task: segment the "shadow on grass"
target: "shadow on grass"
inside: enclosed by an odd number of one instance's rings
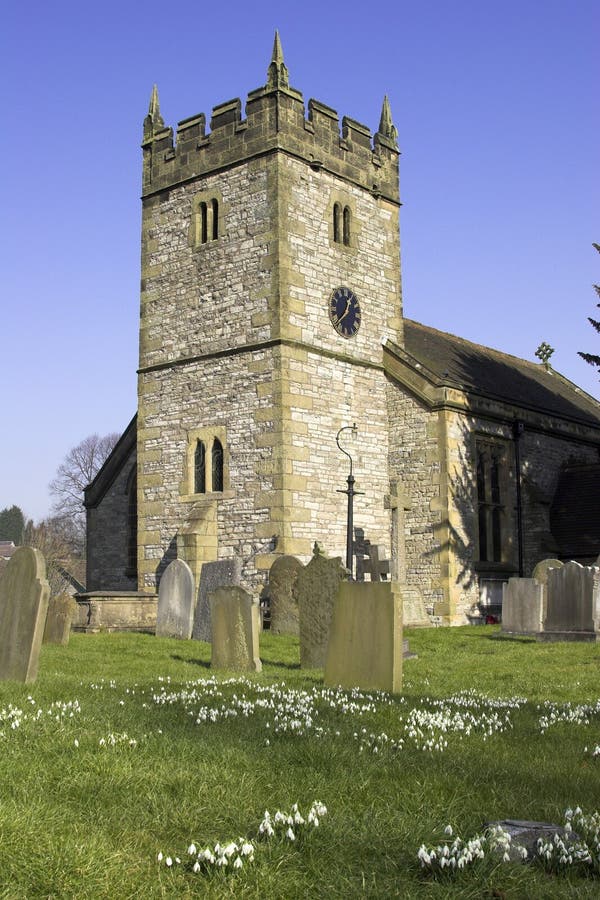
[[[171,657],[172,659],[177,661],[191,664],[210,669],[211,665],[210,661],[203,660],[199,659],[192,659],[181,656],[177,654],[172,654]]]
[[[501,642],[505,642],[526,644],[537,643],[536,638],[524,635],[519,636],[508,633],[499,632],[487,636],[487,640],[496,640]]]
[[[482,633],[482,629],[486,626],[465,626],[461,635],[472,639],[507,642],[520,643],[526,644],[537,643],[536,639],[532,636],[511,634],[497,629],[488,633]]]
[[[300,670],[300,662],[289,662],[274,661],[267,658],[261,655],[262,662],[270,667],[277,668],[281,668],[289,670]]]

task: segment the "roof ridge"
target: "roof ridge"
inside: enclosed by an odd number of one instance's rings
[[[600,407],[600,401],[551,365],[546,366],[542,363],[538,363],[474,341],[462,337],[442,330],[405,317],[404,322],[445,337],[451,338],[458,343],[493,354],[503,360],[516,360],[520,365],[525,365],[538,375],[545,372],[561,379],[564,383],[572,388],[578,395],[589,400],[595,405]]]

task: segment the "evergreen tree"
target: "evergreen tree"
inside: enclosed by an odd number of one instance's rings
[[[588,363],[595,366],[600,370],[600,355],[582,352],[578,353]],[[596,332],[600,333],[600,321],[592,318],[588,316],[588,320]],[[596,284],[592,286],[600,298],[600,285]],[[596,243],[593,243],[594,248],[600,253],[600,245]],[[596,305],[600,308],[600,302]]]
[[[25,518],[22,510],[18,506],[14,505],[0,510],[0,540],[11,541],[16,545],[21,544],[25,523]]]

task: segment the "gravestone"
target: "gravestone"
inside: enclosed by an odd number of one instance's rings
[[[431,627],[431,621],[426,611],[424,601],[421,595],[417,590],[411,589],[398,585],[398,589],[402,597],[403,605],[403,627]]]
[[[193,622],[192,637],[195,640],[211,641],[211,609],[209,599],[210,594],[222,587],[241,584],[241,561],[235,557],[221,560],[204,562],[200,572],[200,579],[198,587],[198,595]]]
[[[56,644],[66,646],[69,640],[72,622],[76,612],[77,604],[73,597],[67,594],[63,594],[49,598],[47,614],[43,638],[43,643]]]
[[[297,577],[295,590],[298,601],[300,640],[300,664],[302,668],[321,668],[325,665],[326,653],[335,600],[341,581],[346,579],[347,573],[339,557],[329,558],[322,554],[320,547],[315,543],[312,560],[300,570]]]
[[[564,563],[557,559],[550,558],[540,561],[535,567],[531,577],[541,584],[546,586],[548,581],[548,574],[550,569],[563,567]]]
[[[340,582],[335,602],[325,663],[324,682],[328,687],[358,688],[365,690],[381,690],[396,693],[400,692],[402,684],[403,639],[402,634],[402,601],[400,595],[394,592],[389,583],[354,583]]]
[[[544,585],[534,578],[522,578],[512,577],[503,586],[501,631],[505,633],[526,634],[539,634],[542,630],[545,616],[546,598],[546,589]]]
[[[187,563],[180,559],[175,559],[168,565],[161,578],[159,587],[158,598],[156,628],[156,637],[171,637],[187,639],[191,638],[194,613],[195,593],[195,587],[193,574]]]
[[[229,586],[217,589],[210,595],[212,642],[211,668],[258,672],[263,669],[259,655],[259,604],[249,593],[239,586]]]
[[[546,613],[543,632],[539,637],[544,641],[597,641],[600,637],[600,569],[596,567],[585,567],[571,560],[561,568],[551,569],[548,574]]]
[[[35,681],[38,669],[40,652],[46,619],[50,589],[46,577],[46,569],[44,557],[39,550],[29,547],[21,547],[12,555],[0,581],[0,680],[13,680],[28,683]]]
[[[270,630],[276,634],[282,634],[299,635],[299,622],[298,601],[294,592],[298,574],[303,567],[302,563],[294,556],[284,555],[275,560],[270,570],[269,576],[270,614]]]

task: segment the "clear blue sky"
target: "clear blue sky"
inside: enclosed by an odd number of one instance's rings
[[[278,3],[114,2],[95,4],[65,0],[33,4],[7,0],[0,37],[2,134],[0,168],[2,182],[0,346],[1,397],[0,508],[15,503],[36,520],[47,514],[50,504],[47,486],[68,450],[89,434],[124,430],[136,407],[141,157],[142,126],[153,83],[158,83],[162,114],[169,125],[247,92],[265,83],[275,27],[279,29],[292,86],[376,130],[384,93],[388,93],[401,147],[401,232],[405,314],[433,326],[532,360],[542,340],[557,348],[552,363],[561,372],[598,397],[598,374],[577,356],[578,349],[600,353],[600,339],[585,318],[598,315],[592,283],[600,281],[600,258],[590,244],[600,240],[599,118],[598,113],[600,6],[596,0],[505,0],[500,4],[479,0],[382,0],[374,5],[331,2]]]

